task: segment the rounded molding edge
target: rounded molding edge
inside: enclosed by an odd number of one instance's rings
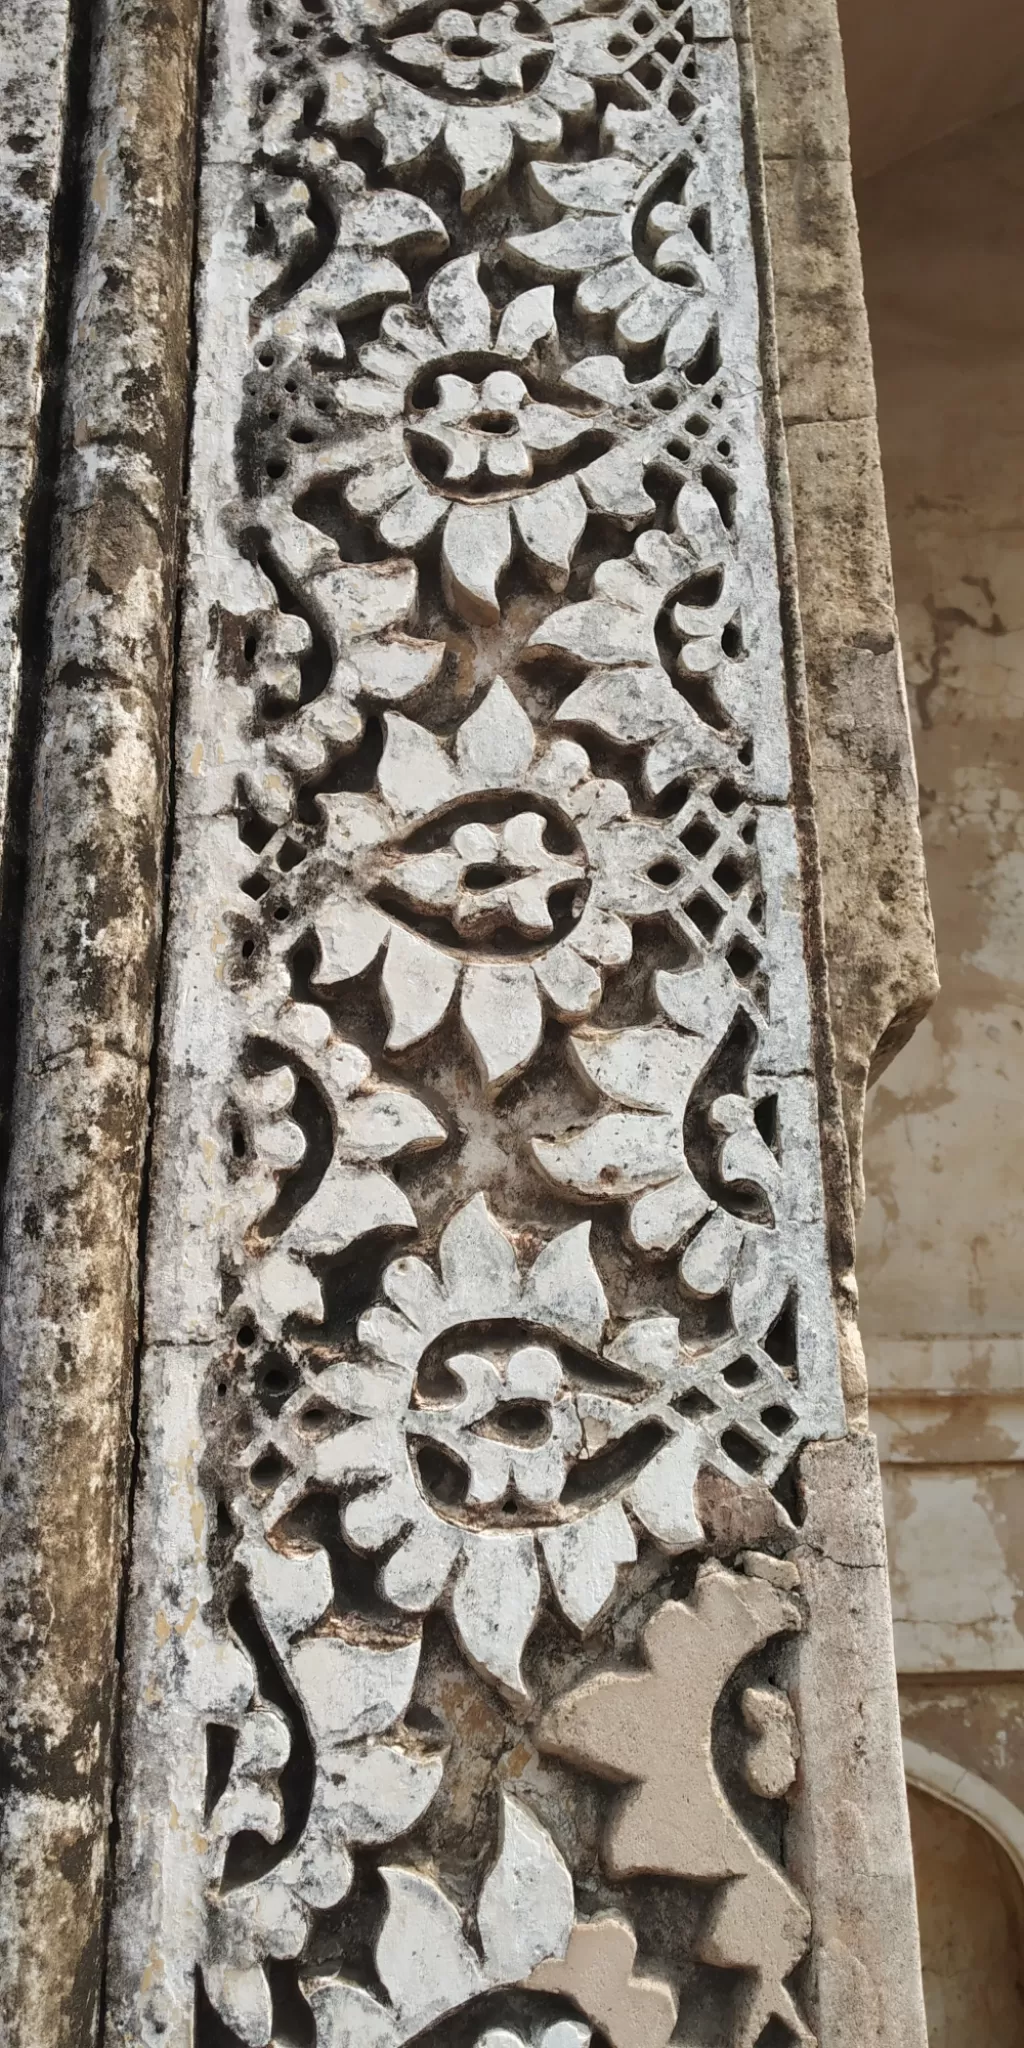
[[[904,1739],[903,1748],[907,1785],[940,1799],[979,1823],[993,1836],[1010,1860],[1020,1881],[1024,1886],[1024,1812],[975,1772],[910,1739]]]

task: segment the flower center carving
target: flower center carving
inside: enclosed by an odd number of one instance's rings
[[[391,907],[415,926],[425,918],[447,920],[457,942],[488,942],[501,935],[504,950],[519,950],[518,940],[528,949],[578,925],[590,886],[585,853],[564,823],[560,835],[569,851],[559,851],[547,843],[552,824],[542,811],[516,806],[509,816],[485,823],[479,816],[449,825],[442,841],[422,851],[403,853],[390,864],[381,894],[391,900]]]
[[[535,1526],[556,1520],[566,1478],[583,1445],[582,1425],[557,1352],[546,1345],[525,1342],[493,1357],[475,1349],[456,1353],[446,1364],[420,1367],[405,1425],[414,1471],[432,1507],[447,1520],[472,1526],[499,1513],[502,1526]]]
[[[535,398],[521,375],[511,369],[480,364],[477,375],[443,372],[435,378],[431,403],[410,413],[407,442],[416,467],[424,479],[453,498],[475,498],[514,495],[576,470],[595,454],[593,420],[570,412],[561,406]]]
[[[458,104],[494,105],[518,99],[539,86],[548,74],[554,53],[552,35],[535,9],[519,0],[507,0],[504,5],[477,14],[461,8],[445,7],[424,30],[390,39],[382,47],[386,64],[432,97]]]

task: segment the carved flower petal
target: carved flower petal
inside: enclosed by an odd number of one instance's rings
[[[422,155],[443,129],[447,109],[398,78],[387,76],[377,81],[379,101],[373,115],[373,126],[383,146],[385,164],[390,169],[404,166]],[[343,77],[350,67],[347,62],[334,68],[331,81]]]
[[[210,2002],[223,2022],[247,2048],[267,2048],[272,2036],[273,2016],[269,1984],[262,1968],[257,1965],[244,1967],[208,1962],[203,1969],[203,1979]]]
[[[578,485],[572,477],[549,482],[535,492],[517,499],[512,506],[515,521],[527,554],[550,588],[558,592],[565,588],[575,551],[586,525],[587,507]],[[534,416],[524,414],[524,429]]]
[[[458,979],[461,963],[405,927],[397,924],[392,927],[382,978],[382,985],[390,1022],[387,1044],[388,1050],[400,1050],[424,1037],[438,1025],[446,1012]]]
[[[572,1038],[573,1055],[586,1074],[603,1093],[622,1105],[665,1112],[679,1126],[690,1090],[706,1059],[706,1048],[658,1024],[617,1031],[582,1030]]]
[[[326,900],[317,907],[314,924],[320,948],[320,961],[311,978],[314,987],[328,986],[359,975],[376,957],[389,931],[388,919],[373,905],[335,897]]]
[[[543,1031],[543,1014],[533,967],[528,962],[506,961],[474,964],[466,969],[461,998],[461,1018],[487,1088],[494,1089],[524,1069],[537,1050]]]
[[[352,2041],[358,2041],[361,2048],[399,2048],[400,2030],[393,2014],[384,2008],[364,1990],[335,1978],[304,1983],[304,1994],[314,2013],[318,2048],[351,2048]]]
[[[541,340],[555,333],[554,293],[550,286],[537,286],[519,295],[504,309],[499,326],[496,344],[496,349],[514,360],[523,360]]]
[[[439,1257],[450,1321],[515,1315],[519,1305],[521,1286],[516,1256],[511,1242],[492,1217],[483,1194],[476,1196],[455,1214],[442,1233],[439,1245]]]
[[[511,531],[507,504],[452,504],[444,529],[441,562],[445,598],[454,611],[469,622],[497,623],[500,613],[496,584],[508,564],[511,552]]]
[[[630,1488],[626,1497],[637,1517],[656,1542],[669,1552],[677,1552],[703,1544],[705,1539],[693,1500],[693,1491],[700,1468],[705,1459],[705,1451],[700,1431],[689,1428],[664,1445]]]
[[[507,172],[512,159],[513,130],[500,105],[462,109],[449,113],[445,134],[447,149],[461,176],[463,187],[463,206],[467,209],[476,204]],[[489,345],[489,327],[487,342],[461,345],[481,347]]]
[[[445,499],[435,496],[407,471],[410,486],[382,515],[378,523],[378,529],[382,540],[396,550],[413,549],[419,546],[437,527],[445,511]]]
[[[678,1178],[661,1187],[648,1190],[633,1203],[630,1215],[630,1233],[639,1249],[649,1252],[669,1252],[699,1223],[713,1204],[688,1167]]]
[[[518,1800],[502,1793],[500,1846],[498,1856],[480,1891],[477,1918],[487,1976],[492,1984],[510,1984],[525,1980],[541,1962],[564,1957],[574,1922],[574,1896],[571,1876],[551,1837]]]
[[[539,1540],[560,1606],[569,1621],[582,1633],[592,1626],[614,1593],[619,1567],[635,1562],[637,1551],[635,1538],[623,1508],[617,1501],[609,1501],[594,1513],[560,1527],[548,1528],[540,1533]]]
[[[531,1149],[547,1178],[579,1200],[621,1200],[659,1181],[678,1175],[684,1163],[681,1126],[675,1118],[631,1112],[604,1115],[589,1126],[558,1141],[535,1139]]]
[[[336,1836],[360,1846],[393,1841],[413,1827],[435,1797],[444,1769],[444,1754],[421,1757],[394,1744],[370,1743],[365,1750],[347,1749],[325,1759],[329,1778],[321,1797],[324,1816]]]
[[[332,1636],[314,1636],[299,1643],[291,1651],[289,1662],[293,1681],[317,1742],[334,1745],[385,1732],[408,1707],[419,1666],[420,1646],[418,1636],[408,1644],[386,1650]]]
[[[369,1166],[354,1165],[335,1157],[311,1199],[288,1225],[280,1243],[290,1249],[313,1258],[329,1257],[375,1231],[400,1231],[415,1225],[415,1216],[407,1197],[388,1175]]]
[[[476,252],[455,259],[442,267],[434,276],[427,290],[427,306],[430,318],[444,346],[452,352],[489,350],[491,339],[491,306],[478,280],[479,256]]]
[[[463,1934],[460,1915],[434,1881],[413,1871],[386,1866],[379,1871],[388,1892],[388,1908],[376,1949],[376,1968],[398,2014],[401,2040],[427,2027],[433,2020],[465,2003],[486,1986],[479,1963]]]
[[[593,728],[622,746],[631,746],[647,742],[689,715],[696,717],[677,693],[662,668],[644,665],[592,670],[581,686],[562,702],[555,715],[558,722]]]
[[[535,748],[535,735],[531,721],[501,676],[495,680],[475,711],[459,730],[456,746],[456,754],[465,787],[469,789],[490,789],[518,785],[527,773]]]
[[[511,1696],[523,1698],[526,1691],[519,1661],[537,1614],[540,1598],[540,1577],[532,1534],[484,1533],[474,1535],[452,1595],[452,1617],[461,1645],[472,1663]]]
[[[328,1609],[332,1599],[332,1583],[329,1559],[323,1549],[302,1553],[288,1553],[275,1550],[262,1540],[243,1544],[240,1555],[247,1569],[252,1596],[264,1624],[282,1656],[287,1658],[289,1641],[310,1627]]]
[[[567,940],[534,962],[536,978],[551,1002],[556,1013],[562,1021],[578,1021],[593,1011],[600,999],[603,984],[601,974]]]
[[[443,1590],[455,1561],[462,1547],[462,1535],[455,1527],[436,1518],[425,1519],[406,1543],[399,1546],[382,1571],[380,1583],[386,1598],[405,1611],[423,1612],[437,1600]]]
[[[590,1223],[563,1232],[540,1251],[523,1287],[523,1312],[569,1336],[586,1348],[599,1349],[609,1311],[604,1290],[590,1251]]]
[[[402,816],[412,818],[423,815],[458,796],[458,785],[447,754],[437,739],[424,728],[398,714],[388,714],[386,718],[386,741],[378,772],[378,785],[387,802]]]
[[[597,271],[626,257],[630,250],[628,227],[619,219],[592,217],[565,219],[546,229],[509,237],[509,248],[531,272],[544,278],[560,281]]]
[[[687,1247],[680,1262],[680,1278],[690,1292],[701,1297],[710,1297],[722,1292],[728,1286],[744,1237],[744,1226],[726,1210],[718,1208]]]

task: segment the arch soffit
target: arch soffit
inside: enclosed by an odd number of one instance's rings
[[[909,1786],[938,1798],[977,1822],[991,1834],[1009,1858],[1020,1882],[1024,1887],[1024,1812],[975,1772],[910,1739],[904,1739],[903,1746],[906,1779]]]

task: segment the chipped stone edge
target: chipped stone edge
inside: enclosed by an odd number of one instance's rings
[[[810,764],[821,865],[832,1026],[855,1214],[864,1203],[861,1151],[865,1090],[913,1034],[939,990],[918,811],[918,791],[897,626],[852,175],[842,53],[836,0],[736,0],[739,38],[747,39],[749,79],[756,92],[763,169],[764,227],[770,245],[780,399],[805,662]]]
[[[73,292],[51,578],[48,657],[32,791],[20,981],[20,1021],[0,1312],[0,1411],[3,1415],[0,1625],[5,1795],[0,1837],[0,2031],[8,2048],[88,2048],[99,2020],[119,1617],[128,1494],[130,1416],[137,1317],[138,1239],[160,933],[179,509],[186,418],[199,0],[170,0],[157,14],[141,0],[108,0],[96,9],[85,154],[85,199]]]

